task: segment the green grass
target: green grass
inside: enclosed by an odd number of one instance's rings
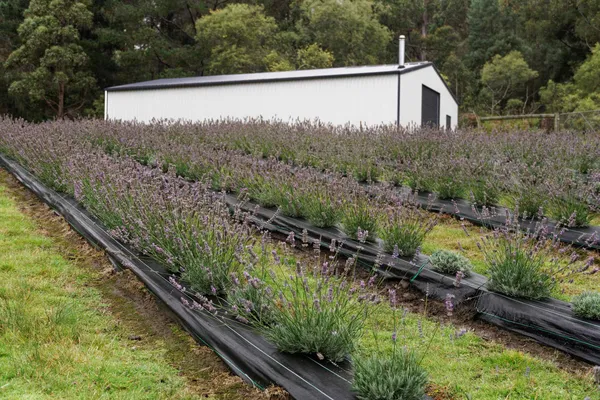
[[[449,338],[455,335],[457,328],[449,324],[443,326],[414,314],[407,314],[403,324],[398,324],[398,345],[421,350],[423,359],[422,364],[429,373],[430,381],[435,387],[457,399],[495,400],[500,399],[533,399],[556,400],[583,399],[587,396],[593,400],[600,400],[600,393],[589,375],[571,373],[560,369],[555,363],[531,356],[520,351],[507,349],[501,345],[492,341],[485,340],[470,331],[459,338]],[[393,320],[390,316],[392,311],[386,306],[381,306],[371,316],[368,321],[368,333],[363,336],[361,346],[367,349],[392,349]],[[421,320],[424,337],[419,336],[417,324]]]
[[[439,223],[426,237],[422,247],[422,252],[427,255],[430,255],[437,250],[444,249],[458,251],[466,257],[470,259],[474,267],[474,272],[485,275],[485,266],[482,253],[477,247],[476,242],[482,235],[489,232],[489,230],[465,222],[465,228],[469,234],[468,236],[461,226],[461,222],[449,216],[442,216]],[[579,273],[570,276],[568,280],[560,284],[558,289],[553,297],[566,301],[570,300],[572,296],[576,295],[589,290],[596,290],[600,285],[600,272],[593,275]],[[585,260],[589,255],[594,253],[586,250],[578,249],[576,250],[580,255],[580,260]],[[599,261],[596,253],[595,265],[590,268],[590,270],[599,265]],[[569,258],[570,252],[562,256],[565,260]]]
[[[0,399],[185,399],[198,397],[186,386],[186,378],[181,376],[178,370],[165,361],[165,346],[147,348],[127,339],[127,334],[117,319],[108,313],[99,290],[88,284],[98,278],[99,272],[79,267],[59,254],[52,239],[39,233],[34,223],[17,209],[13,199],[6,194],[7,188],[0,183]]]

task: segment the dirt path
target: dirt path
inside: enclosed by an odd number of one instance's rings
[[[166,307],[159,303],[129,271],[116,272],[103,252],[95,249],[69,226],[64,220],[33,194],[20,185],[9,173],[0,168],[0,184],[8,189],[4,192],[14,199],[21,212],[33,220],[39,233],[52,239],[60,255],[79,266],[97,271],[98,279],[85,283],[101,292],[105,311],[113,317],[128,335],[127,339],[138,348],[159,349],[166,362],[178,370],[180,376],[184,377],[191,392],[196,394],[198,398],[223,399],[285,399],[289,396],[280,388],[272,387],[262,392],[246,384],[238,377],[233,375],[219,357],[208,348],[197,344],[170,316]]]

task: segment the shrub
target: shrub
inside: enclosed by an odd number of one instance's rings
[[[344,205],[341,220],[343,230],[347,235],[356,240],[359,239],[358,234],[359,230],[368,232],[367,240],[372,240],[377,232],[378,226],[378,218],[375,209],[369,204],[368,200],[366,200],[357,196],[349,202]]]
[[[470,196],[471,194],[471,200],[478,205],[483,206],[492,206],[497,204],[501,193],[500,189],[496,183],[484,178],[485,179],[478,179],[472,180],[469,186]]]
[[[352,173],[353,177],[359,182],[376,182],[380,180],[382,173],[381,169],[373,160],[367,159],[365,160],[359,160],[354,166]]]
[[[263,331],[266,337],[275,344],[280,351],[292,353],[316,354],[319,358],[339,362],[354,351],[356,344],[362,333],[364,321],[367,315],[367,303],[371,300],[375,300],[377,296],[366,293],[368,289],[364,285],[358,290],[352,290],[343,277],[336,274],[333,267],[326,262],[322,266],[306,271],[304,266],[298,263],[295,272],[281,282],[273,281],[277,294],[272,324],[263,326]]]
[[[395,349],[388,354],[377,354],[354,357],[354,374],[353,387],[358,399],[365,400],[422,400],[425,394],[425,389],[427,382],[427,373],[419,363],[416,354],[412,351],[403,348]]]
[[[444,250],[439,250],[432,254],[429,259],[433,270],[446,274],[455,275],[459,270],[466,276],[470,275],[472,268],[471,262],[467,258],[460,254],[455,252]]]
[[[388,210],[379,230],[379,235],[384,242],[384,247],[385,251],[391,253],[397,251],[399,256],[408,257],[412,257],[420,246],[428,232],[434,227],[437,222],[436,217],[416,207],[410,206],[400,205],[396,207]]]
[[[548,239],[549,232],[546,226],[539,224],[533,230],[523,231],[518,224],[513,221],[507,221],[507,225],[500,229],[496,229],[482,238],[477,244],[483,253],[489,279],[487,286],[491,290],[505,294],[509,296],[531,299],[538,299],[549,297],[561,279],[572,273],[575,269],[569,268],[574,264],[578,257],[576,253],[572,253],[569,262],[565,264],[560,262],[556,254],[559,244],[557,235],[551,235],[552,239]],[[564,252],[568,249],[564,247],[560,252]]]
[[[553,199],[552,206],[550,210],[551,216],[563,225],[571,228],[576,227],[584,227],[589,226],[592,216],[588,204],[580,199],[575,195],[567,195],[563,197]]]
[[[104,156],[88,157],[72,161],[69,174],[75,178],[75,197],[110,229],[112,234],[136,249],[157,259],[173,272],[179,272],[190,284],[191,288],[204,294],[210,293],[214,288],[220,293],[229,285],[232,272],[239,273],[244,266],[240,263],[245,246],[252,242],[252,228],[242,221],[245,216],[240,214],[232,219],[228,206],[221,196],[210,191],[203,185],[189,182],[175,176],[173,170],[164,175],[160,170],[142,166],[130,159],[120,159]]]
[[[457,199],[463,197],[464,191],[464,183],[459,177],[458,179],[451,175],[439,175],[435,180],[434,187],[434,191],[439,199]]]
[[[312,188],[300,197],[302,203],[301,207],[303,215],[311,224],[317,227],[324,228],[331,227],[338,223],[341,213],[339,202],[324,189]]]
[[[587,291],[575,297],[572,300],[572,305],[574,313],[579,317],[597,320],[600,320],[600,292],[593,292]]]

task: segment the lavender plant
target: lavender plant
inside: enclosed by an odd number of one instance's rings
[[[459,272],[461,272],[463,276],[469,276],[472,270],[472,264],[467,258],[460,254],[455,252],[444,250],[440,250],[435,252],[428,258],[433,270],[446,274],[455,275]]]
[[[117,159],[105,156],[96,156],[91,164],[88,155],[82,155],[70,164],[70,175],[74,180],[75,196],[93,214],[106,224],[113,234],[123,241],[161,261],[172,271],[181,273],[182,277],[190,283],[191,288],[204,294],[211,293],[214,287],[219,293],[230,285],[231,274],[241,273],[240,253],[252,240],[252,230],[239,209],[234,219],[224,200],[217,194],[208,190],[205,185],[183,181],[172,172],[165,174],[158,170],[145,167],[129,159]]]
[[[425,237],[433,228],[437,222],[436,216],[425,211],[415,206],[399,204],[396,207],[388,209],[385,217],[381,224],[379,235],[383,241],[385,251],[390,253],[394,252],[403,257],[412,257],[421,245]]]
[[[371,294],[368,289],[374,284],[374,279],[367,284],[362,283],[358,289],[351,286],[343,275],[336,272],[335,266],[326,261],[321,265],[312,265],[308,266],[298,262],[293,273],[281,280],[275,280],[273,288],[276,293],[277,305],[274,309],[272,324],[266,325],[262,329],[266,337],[275,344],[281,352],[312,354],[319,358],[339,362],[354,351],[356,344],[362,333],[364,321],[368,314],[368,303],[377,301],[377,294]]]
[[[345,203],[342,212],[341,222],[344,232],[350,237],[358,241],[358,232],[367,232],[366,240],[372,240],[378,230],[378,222],[379,216],[372,204],[367,200],[358,196],[356,196]]]
[[[572,299],[572,305],[573,311],[576,315],[580,317],[585,318],[596,320],[600,320],[600,293],[596,292],[587,291],[576,296]]]
[[[389,400],[419,400],[423,399],[428,378],[428,374],[421,365],[421,361],[415,351],[404,346],[400,347],[397,342],[398,338],[397,301],[395,290],[390,290],[390,302],[394,323],[394,330],[391,337],[392,345],[391,351],[378,350],[367,354],[359,352],[353,357],[354,375],[352,387],[358,399],[370,400],[374,399]]]
[[[567,247],[561,247],[556,234],[551,235],[546,225],[541,223],[534,228],[526,231],[522,230],[515,219],[508,219],[505,227],[496,229],[491,233],[484,236],[477,244],[483,255],[489,280],[487,284],[488,289],[502,293],[509,296],[530,299],[539,299],[550,297],[559,282],[567,276],[578,271],[574,264],[578,259],[577,252],[572,252],[568,263],[561,263],[556,253],[569,251]]]

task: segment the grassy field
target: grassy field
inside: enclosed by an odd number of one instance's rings
[[[197,346],[190,338],[161,314],[155,302],[130,274],[112,272],[107,260],[88,246],[62,221],[15,184],[4,171],[0,170],[0,399],[258,399],[267,396],[243,384],[240,379],[231,375],[223,364],[209,349]]]

